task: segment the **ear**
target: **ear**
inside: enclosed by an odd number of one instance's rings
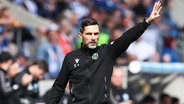
[[[83,33],[79,32],[79,36],[82,40],[82,34]]]

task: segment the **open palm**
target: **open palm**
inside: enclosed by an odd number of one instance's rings
[[[159,1],[155,2],[155,3],[153,7],[153,9],[148,19],[147,20],[148,23],[150,23],[156,18],[160,16],[160,12],[162,7],[161,4],[161,3],[162,2]]]

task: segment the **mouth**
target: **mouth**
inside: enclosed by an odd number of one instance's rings
[[[97,44],[97,42],[89,42],[89,44]]]
[[[96,42],[90,42],[89,45],[94,46],[98,45],[97,44]]]

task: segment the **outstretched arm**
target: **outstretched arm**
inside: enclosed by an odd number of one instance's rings
[[[129,45],[140,37],[148,27],[156,18],[160,16],[160,12],[162,7],[160,1],[157,2],[156,1],[153,7],[153,9],[149,17],[144,21],[143,22],[138,24],[130,29],[124,33],[123,33],[121,37],[114,41],[113,44],[109,45],[107,49],[108,50],[107,52],[110,57],[112,57],[113,60],[120,56],[129,46]]]
[[[156,2],[155,3],[153,9],[149,17],[149,18],[146,19],[146,22],[149,24],[151,24],[154,20],[155,19],[160,16],[160,12],[161,8],[162,8],[161,3],[160,1]]]

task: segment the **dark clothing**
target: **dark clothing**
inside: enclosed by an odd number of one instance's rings
[[[32,102],[38,99],[39,99],[39,91],[38,80],[36,80],[36,79],[31,82],[27,85],[23,85],[22,86],[21,81],[23,77],[23,75],[27,74],[31,74],[30,73],[28,69],[25,69],[25,70],[14,77],[12,82],[12,86],[17,86],[17,89],[15,89],[16,94],[19,98],[20,101],[23,97],[23,99],[27,99],[31,101],[29,102]]]
[[[67,104],[68,103],[68,99],[70,95],[69,93],[65,92],[62,97],[59,103],[57,104]],[[42,97],[46,104],[49,104],[49,96],[50,98],[51,89],[47,91],[43,96],[44,97]]]
[[[130,100],[132,100],[132,98],[129,91],[127,89],[119,88],[114,87],[116,86],[111,85],[111,90],[110,95],[112,104],[119,104],[120,102],[124,102]]]
[[[63,95],[68,81],[69,81],[70,89],[70,94],[68,104],[110,104],[110,92],[111,78],[113,67],[114,62],[116,58],[122,54],[128,47],[131,43],[140,37],[147,28],[149,26],[145,21],[141,23],[140,23],[131,29],[126,32],[118,39],[112,43],[110,44],[100,46],[95,49],[91,49],[84,47],[83,47],[68,54],[65,57],[61,71],[58,77],[54,82],[50,98],[50,103],[48,104],[58,104],[60,100]]]
[[[10,99],[13,97],[11,97],[13,93],[13,91],[10,84],[10,80],[7,78],[6,73],[1,67],[0,69],[0,104],[13,104],[13,100],[12,102],[13,99]]]

